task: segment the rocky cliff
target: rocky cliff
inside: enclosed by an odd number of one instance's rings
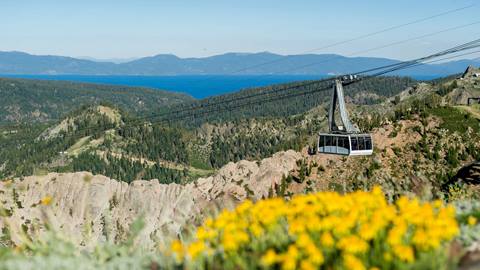
[[[243,161],[228,164],[211,177],[199,179],[189,185],[168,184],[159,184],[159,180],[145,181],[135,181],[129,184],[111,179],[101,175],[93,175],[87,172],[68,173],[64,174],[53,173],[43,176],[32,176],[0,183],[0,201],[7,217],[0,220],[0,227],[4,232],[8,227],[14,241],[19,242],[24,241],[23,231],[30,235],[45,233],[45,224],[66,235],[77,244],[90,247],[99,242],[110,241],[118,241],[127,238],[131,224],[141,217],[145,223],[138,241],[147,246],[175,235],[188,225],[193,225],[202,212],[209,210],[212,205],[220,204],[222,207],[249,198],[256,200],[266,196],[273,185],[278,184],[283,176],[295,169],[297,160],[302,157],[299,153],[292,151],[278,153],[259,162]]]

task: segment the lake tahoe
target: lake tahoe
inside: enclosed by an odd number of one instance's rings
[[[311,80],[325,78],[325,76],[319,75],[240,75],[236,76],[222,75],[191,75],[169,76],[107,76],[73,75],[0,75],[0,77],[20,78],[31,79],[68,81],[117,85],[145,87],[186,93],[198,99],[237,91],[243,89],[296,81]]]

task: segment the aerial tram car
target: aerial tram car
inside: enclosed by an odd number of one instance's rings
[[[323,154],[331,154],[351,156],[362,156],[371,155],[373,152],[373,142],[370,134],[364,134],[355,126],[350,121],[346,107],[344,97],[343,86],[350,84],[358,80],[358,76],[350,75],[335,80],[333,87],[333,91],[328,115],[329,131],[328,133],[319,133],[319,137],[317,147],[317,152]],[[335,113],[337,105],[337,100],[340,114],[340,118],[343,125],[339,126],[336,124],[335,117]]]

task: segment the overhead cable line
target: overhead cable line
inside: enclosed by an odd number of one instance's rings
[[[218,106],[228,104],[236,100],[230,100],[226,102],[222,101],[215,103],[207,104],[211,106],[199,106],[176,111],[163,113],[162,115],[156,115],[155,118],[147,117],[141,118],[145,120],[152,119],[149,123],[141,122],[137,121],[133,122],[128,122],[123,126],[114,129],[124,128],[129,126],[133,126],[158,123],[170,122],[174,120],[184,119],[190,117],[200,114],[204,114],[227,110],[224,108],[216,108],[213,110],[205,110],[201,112],[198,111],[214,105]],[[473,41],[427,56],[412,60],[402,62],[392,65],[388,65],[374,69],[381,71],[373,75],[369,75],[362,80],[365,80],[380,76],[393,71],[410,68],[415,65],[426,64],[422,62],[435,58],[454,53],[475,48],[480,47],[480,39],[478,39]],[[320,89],[316,88],[311,90],[287,94],[285,95],[275,96],[265,99],[256,100],[249,102],[238,104],[234,104],[228,107],[231,108],[237,108],[255,104],[259,104],[267,102],[304,95],[332,88],[330,86]],[[298,84],[294,86],[285,88],[290,90],[316,84],[320,82],[330,81],[336,78],[331,78],[327,80],[312,81],[302,84]],[[99,130],[95,128],[87,128],[83,129],[78,129],[74,131],[94,131]],[[369,72],[373,69],[358,72],[358,74],[364,74]],[[186,112],[189,114],[181,115],[178,114],[182,112]],[[165,118],[160,119],[154,119],[162,116]],[[245,98],[239,99],[235,101],[244,100]],[[388,68],[385,70],[382,69]]]
[[[356,54],[375,50],[385,48],[396,45],[419,39],[437,34],[455,30],[473,25],[480,24],[480,20],[475,22],[458,26],[427,34],[404,40],[376,47],[369,49],[356,52],[348,56]],[[232,93],[231,101],[241,100],[261,96],[269,95],[275,93],[286,91],[291,89],[291,87],[287,87],[285,88],[281,88],[269,91],[265,91],[241,97],[235,97]],[[400,62],[394,64],[376,68],[365,71],[356,72],[352,74],[358,75],[366,73],[369,71],[373,71],[390,67],[394,67],[398,65],[401,65],[405,62]],[[312,84],[331,81],[333,78],[325,78],[327,79],[316,80],[312,82],[307,82],[307,85]],[[143,118],[147,119],[153,117],[163,116],[166,113],[161,113],[159,114],[152,114]],[[205,104],[201,104],[200,107],[208,107],[215,106],[217,103],[209,103]],[[186,110],[192,109],[188,107],[179,110],[167,113],[180,113]],[[288,70],[292,71],[306,67],[307,66],[303,66],[293,69]],[[321,62],[321,63],[327,62],[334,59],[331,59]],[[201,100],[194,103],[200,103],[203,101]],[[318,62],[313,65],[319,64],[320,62]],[[216,97],[212,97],[213,100]],[[297,86],[292,86],[295,88]]]
[[[472,49],[480,47],[480,39],[477,39],[477,40],[470,42],[467,44],[461,45],[443,52],[439,53],[426,57],[421,58],[414,60],[408,61],[405,63],[401,65],[370,75],[368,76],[372,76],[374,77],[379,76],[399,70],[412,67],[417,64],[423,63],[425,61],[435,58],[454,53]]]
[[[229,108],[220,108],[213,110],[205,111],[198,113],[192,113],[187,115],[183,115],[172,118],[162,119],[164,120],[155,121],[154,123],[170,122],[172,121],[184,119],[189,117],[193,117],[201,115],[208,114],[213,112],[228,111],[246,106],[253,105],[261,104],[284,99],[289,98],[297,97],[320,92],[328,90],[331,90],[331,86],[330,86],[319,89],[315,89],[302,92],[296,92],[285,95],[279,96],[275,96],[268,99],[255,101],[251,102],[228,107]],[[418,62],[414,64],[407,66],[402,67],[402,69],[406,69],[426,64],[445,60],[461,56],[468,55],[480,52],[480,51],[475,51],[459,55],[453,56],[426,62]],[[373,78],[373,75],[366,78],[367,79]],[[388,73],[387,71],[383,74]],[[375,76],[377,77],[381,75]]]
[[[477,5],[476,3],[461,7],[449,10],[426,17],[418,19],[408,22],[392,26],[379,30],[361,35],[352,38],[337,42],[332,43],[328,45],[308,50],[301,53],[304,54],[322,50],[349,43],[355,41],[361,40],[370,37],[398,29],[416,24],[444,16],[454,13],[469,9]],[[288,60],[285,58],[281,58],[273,60],[242,68],[231,72],[224,75],[230,75],[240,73],[248,70],[267,65],[281,62]]]
[[[356,56],[363,53],[371,52],[376,50],[383,49],[394,46],[421,39],[432,36],[452,31],[480,24],[480,21],[476,21],[471,23],[461,25],[441,30],[414,37],[375,47],[363,50],[358,51],[345,55],[346,57]],[[321,64],[330,62],[338,60],[345,56],[333,55],[321,61],[314,62],[282,71],[278,73],[272,74],[275,75],[282,74],[303,69]]]
[[[290,90],[296,88],[315,84],[330,81],[335,78],[330,77],[324,79],[311,81],[298,85],[299,84],[287,87],[254,93],[249,95],[245,95],[240,97],[235,97],[235,93],[231,94],[231,98],[228,100],[223,100],[220,102],[236,102],[239,100],[243,100],[256,97],[265,96],[273,94],[279,93]],[[170,111],[159,113],[152,114],[143,117],[137,118],[138,120],[155,118],[164,116],[170,114],[181,113],[192,109],[199,108],[201,109],[218,105],[214,102],[203,104],[203,100],[199,100],[184,107],[174,111]],[[397,42],[366,50],[364,51],[370,51],[381,48],[385,48],[391,46],[421,38],[423,37],[454,30],[476,24],[480,24],[480,20],[476,22],[467,24],[451,28],[420,36]],[[391,67],[396,67],[407,64],[410,64],[411,61],[421,61],[428,58],[421,58],[415,60],[400,62],[392,64],[363,71],[353,73],[353,75],[357,75],[364,74],[368,72],[385,69]],[[439,55],[446,53],[453,49],[457,49],[458,46],[448,50],[437,53]],[[479,40],[473,41],[464,45],[471,45]],[[217,97],[212,97],[204,100],[214,99]],[[427,57],[430,58],[434,57],[437,55],[432,55]]]
[[[394,71],[406,68],[408,68],[413,65],[418,64],[424,61],[434,58],[449,54],[455,53],[461,51],[479,47],[480,45],[480,39],[479,39],[457,46],[447,50],[424,57],[408,61],[406,61],[394,64],[367,70],[355,73],[355,75],[365,74],[374,70],[379,70],[388,69],[374,76],[379,76]],[[330,78],[328,79],[308,82],[305,84],[301,84],[294,86],[286,88],[285,89],[299,88],[300,87],[318,83],[330,81],[336,78]],[[271,94],[272,91],[266,91],[262,93]],[[211,106],[218,105],[212,102]],[[250,96],[246,96],[242,98],[250,98]],[[204,107],[200,107],[201,110]]]
[[[428,60],[446,55],[480,47],[480,39],[475,40],[428,56],[427,56],[408,61],[401,62],[396,64],[388,65],[380,67],[374,69],[370,69],[356,73],[357,75],[367,74],[373,70],[378,70],[380,71],[372,75],[368,75],[360,80],[366,80],[386,74],[398,70],[410,68],[414,66],[426,64]],[[176,111],[166,112],[160,115],[156,115],[155,118],[166,116],[162,119],[153,120],[148,123],[136,121],[134,122],[128,122],[124,125],[120,127],[114,128],[114,130],[132,126],[159,123],[170,122],[174,120],[184,119],[190,117],[198,115],[199,113],[194,111],[216,105],[217,106],[227,104],[236,101],[252,98],[252,96],[246,96],[231,100],[208,104],[210,106],[199,106]],[[331,88],[330,86],[320,89],[316,88],[311,90],[292,93],[284,95],[274,96],[267,99],[254,100],[254,101],[229,106],[229,109],[243,107],[250,105],[257,104],[295,97],[317,92],[326,90]],[[283,88],[283,90],[290,90],[312,85],[318,84],[322,82],[331,81],[336,78],[323,79],[325,80],[310,81],[305,83],[301,83],[291,87]],[[216,108],[213,110],[207,110],[200,112],[201,115],[220,111],[226,111],[226,108]],[[88,131],[107,131],[102,129],[91,127],[92,128],[76,129],[75,132]],[[155,119],[151,117],[143,117],[144,120]],[[182,112],[190,112],[189,114],[183,115],[178,114]],[[62,138],[74,137],[77,135],[71,135],[69,136],[63,136]],[[272,94],[272,91],[265,91],[269,94]]]
[[[329,48],[373,36],[390,31],[426,21],[439,17],[471,8],[478,4],[472,4],[458,8],[453,9],[426,17],[405,23],[389,27],[349,39],[306,51],[303,53],[307,53]],[[400,44],[434,35],[459,29],[478,24],[480,24],[480,20],[475,22],[458,26],[419,36],[372,48],[355,52],[347,55],[348,56],[353,56],[359,54],[389,47]],[[268,74],[266,77],[293,71],[335,60],[340,56],[333,56],[329,59],[325,59],[325,60],[282,71],[281,73]],[[234,74],[257,67],[287,60],[284,58],[258,64],[253,66],[243,68],[232,72],[228,74]],[[142,117],[146,119],[151,117],[155,117],[155,115],[151,115]],[[322,79],[317,82],[328,81],[328,79]],[[260,96],[267,94],[263,92],[257,94]],[[131,93],[129,92],[116,92],[120,94],[125,93]],[[280,89],[277,91],[283,91],[289,89]],[[53,120],[62,120],[60,119],[50,119]]]

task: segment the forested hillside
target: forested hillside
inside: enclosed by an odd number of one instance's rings
[[[75,109],[75,105],[71,104],[70,112],[64,114],[64,118],[53,123],[2,125],[0,136],[0,178],[41,174],[52,171],[63,172],[88,171],[128,182],[137,179],[158,179],[163,183],[183,183],[212,173],[229,162],[261,159],[283,150],[293,149],[298,151],[307,146],[315,144],[316,134],[322,130],[326,131],[326,113],[330,96],[330,85],[312,82],[294,83],[246,90],[227,95],[173,105],[155,110],[145,107],[145,111],[131,112],[132,108],[127,106],[131,100],[129,93],[110,93],[104,97],[115,97],[115,105],[97,104],[85,105]],[[471,86],[460,88],[456,81],[437,81],[433,84],[419,83],[408,78],[394,77],[379,77],[345,87],[346,99],[352,117],[362,130],[369,131],[387,121],[396,121],[403,115],[410,113],[422,102],[439,106],[442,99],[454,103],[464,96],[460,90]],[[48,99],[50,92],[41,87],[45,94],[42,98]],[[175,102],[182,102],[181,95]],[[97,86],[101,89],[108,86]]]
[[[213,97],[189,103],[180,104],[175,110],[179,110],[180,112],[171,117],[178,122],[178,119],[185,124],[197,126],[206,122],[221,122],[261,117],[266,118],[283,118],[303,113],[323,103],[329,99],[331,95],[331,82],[320,82],[318,83],[305,81],[303,82],[298,82],[244,90],[235,93]],[[369,104],[378,103],[390,97],[399,93],[408,87],[414,85],[416,81],[407,77],[379,77],[365,80],[345,87],[345,93],[348,99],[357,104]],[[162,116],[154,119],[168,119],[168,117]],[[190,108],[199,108],[192,112]],[[252,94],[253,98],[246,98]],[[373,94],[376,98],[370,98]]]
[[[138,114],[143,114],[169,106],[183,102],[193,101],[193,98],[185,94],[142,88],[78,83],[58,81],[50,81],[19,79],[0,79],[0,123],[22,123],[45,122],[63,118],[67,113],[79,108],[79,106],[105,103],[120,107],[131,113]]]
[[[240,92],[172,106],[170,110],[178,113],[168,114],[168,108],[152,110],[146,106],[134,117],[128,104],[139,96],[105,91],[105,86],[98,86],[103,98],[114,98],[115,106],[95,105],[85,106],[73,110],[74,105],[69,103],[73,112],[66,113],[64,119],[53,124],[26,124],[2,127],[0,157],[0,178],[56,171],[63,172],[85,170],[129,182],[135,179],[159,179],[163,182],[184,182],[199,176],[208,175],[225,164],[245,159],[253,160],[267,157],[278,151],[292,149],[299,150],[310,143],[320,129],[325,128],[326,110],[321,106],[330,96],[330,86],[325,84],[312,84],[308,86],[291,88],[304,82],[245,90]],[[407,78],[387,77],[369,80],[347,87],[346,92],[351,102],[368,104],[379,103],[416,82]],[[52,92],[49,83],[18,80],[21,85],[39,86],[37,93],[45,93],[40,99],[48,100]],[[281,100],[284,94],[311,93]],[[173,95],[175,103],[188,97]],[[189,110],[200,105],[202,110]],[[149,90],[138,90],[149,94]],[[148,100],[149,104],[154,104],[154,100]],[[71,84],[78,88],[83,85]],[[65,99],[68,95],[57,97]],[[321,88],[325,90],[314,91]]]

